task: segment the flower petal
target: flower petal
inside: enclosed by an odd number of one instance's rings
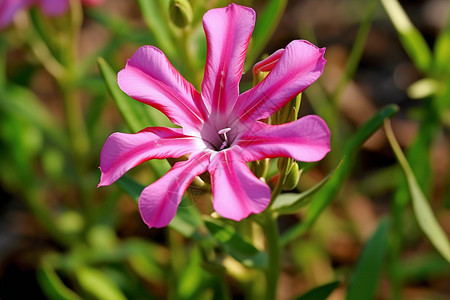
[[[246,161],[253,161],[265,158],[282,157],[291,157],[298,161],[311,162],[321,160],[330,150],[330,132],[326,124],[320,117],[313,115],[309,115],[290,123],[279,125],[270,125],[260,122],[256,122],[252,128],[245,135],[240,138],[238,144],[243,150],[242,155]]]
[[[170,63],[161,50],[151,46],[143,46],[136,51],[128,61],[126,67],[118,73],[118,83],[121,89],[131,97],[158,109],[166,115],[173,123],[183,127],[186,133],[193,129],[198,129],[203,123],[205,113],[200,95],[190,83],[186,81]]]
[[[54,16],[58,16],[63,14],[68,10],[69,6],[69,1],[67,0],[39,0],[36,2],[39,2],[42,10],[46,15]]]
[[[320,49],[307,41],[301,40],[295,40],[288,45],[276,64],[273,69],[263,81],[256,86],[244,93],[240,95],[235,107],[241,121],[249,122],[266,118],[278,110],[291,99],[304,90],[318,78],[322,73],[326,61],[323,56],[325,49]]]
[[[135,134],[118,133],[114,133],[108,138],[103,147],[100,159],[101,180],[98,186],[110,185],[114,182],[130,169],[141,163],[150,159],[161,159],[171,157],[180,157],[196,150],[201,149],[203,144],[199,138],[182,134],[182,129],[175,128],[155,127],[147,128]]]
[[[217,213],[223,217],[238,221],[246,217],[252,213],[260,213],[267,207],[270,202],[270,190],[268,186],[254,175],[249,169],[246,163],[239,154],[241,149],[237,146],[232,149],[219,152],[215,155],[210,164],[207,170],[211,173],[213,196],[213,206]]]
[[[285,49],[280,49],[275,52],[265,59],[255,64],[253,68],[253,74],[255,74],[259,72],[268,72],[272,70],[278,62],[283,53],[284,53]]]
[[[241,6],[231,3],[228,7],[209,10],[203,17],[203,25],[205,30],[207,42],[207,57],[204,77],[202,85],[202,96],[208,108],[213,114],[224,113],[232,109],[239,95],[239,82],[242,75],[244,62],[246,53],[250,39],[255,23],[255,12],[250,8]]]
[[[3,0],[5,1],[0,1],[0,29],[1,29],[9,25],[12,21],[16,13],[30,4],[28,0]]]
[[[139,209],[144,222],[150,227],[163,227],[169,224],[175,215],[178,206],[182,198],[184,192],[192,181],[195,176],[199,175],[205,171],[209,163],[209,154],[205,152],[201,152],[190,156],[189,160],[181,162],[177,162],[168,173],[155,182],[144,189],[140,196],[139,203]]]

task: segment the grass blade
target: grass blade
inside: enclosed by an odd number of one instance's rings
[[[414,214],[420,227],[433,245],[446,260],[450,263],[450,244],[448,238],[436,219],[424,194],[418,184],[414,174],[396,139],[389,122],[385,122],[385,126],[386,134],[397,159],[406,177],[410,194],[411,195]]]
[[[339,168],[334,175],[317,193],[315,197],[307,211],[303,222],[290,228],[281,238],[282,245],[285,245],[308,230],[314,223],[317,218],[326,207],[335,197],[344,183],[353,165],[356,156],[359,150],[365,141],[382,126],[385,119],[390,117],[398,111],[398,107],[395,105],[389,105],[383,108],[360,128],[354,136],[347,144],[341,164]]]
[[[340,282],[338,281],[334,281],[329,283],[313,288],[306,293],[294,299],[297,300],[324,300],[328,299],[329,295],[339,286]]]
[[[376,231],[369,240],[363,249],[356,268],[348,287],[346,300],[374,299],[382,264],[383,257],[385,252],[387,241],[387,235],[389,227],[388,219],[383,219],[380,223]]]

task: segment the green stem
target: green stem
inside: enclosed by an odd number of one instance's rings
[[[265,270],[266,286],[266,296],[265,294],[267,300],[272,300],[276,299],[278,282],[279,277],[281,269],[281,252],[280,239],[279,232],[277,224],[277,219],[276,215],[269,209],[263,213],[264,218],[263,229],[266,237],[268,256],[268,265]]]
[[[65,67],[67,76],[58,79],[62,93],[67,124],[72,145],[73,153],[78,165],[83,165],[85,156],[87,154],[89,147],[89,141],[86,130],[80,100],[77,96],[76,85],[75,83],[78,76],[76,50],[79,35],[79,31],[82,21],[82,17],[81,4],[77,1],[70,1],[71,11],[69,38],[61,45],[67,47],[61,51],[65,54],[63,63]]]
[[[353,77],[356,71],[360,61],[371,25],[374,13],[378,0],[370,0],[366,6],[360,26],[351,51],[349,55],[349,58],[344,71],[335,89],[332,94],[331,98],[334,102],[339,103],[342,93],[347,85],[348,81]]]

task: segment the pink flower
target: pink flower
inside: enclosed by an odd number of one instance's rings
[[[59,16],[64,14],[68,10],[69,6],[69,0],[0,0],[0,29],[1,29],[9,25],[12,21],[16,13],[33,5],[39,6],[44,14],[50,16]],[[94,6],[102,4],[105,0],[81,0],[82,4],[88,6]]]
[[[0,0],[0,29],[5,27],[9,25],[12,21],[16,13],[33,5],[38,5],[42,10],[44,14],[51,16],[57,16],[61,15],[67,11],[69,4],[69,0]]]
[[[239,82],[242,75],[245,55],[255,22],[255,12],[250,8],[232,4],[225,8],[212,9],[204,15],[203,23],[207,39],[207,58],[201,94],[177,72],[160,50],[149,45],[139,48],[118,75],[118,84],[123,91],[133,98],[159,109],[174,123],[183,128],[171,128],[157,127],[147,128],[135,134],[114,133],[107,139],[101,153],[100,168],[102,173],[99,186],[112,184],[128,170],[146,160],[190,155],[188,160],[176,163],[166,175],[144,189],[139,200],[139,208],[144,222],[150,227],[164,227],[172,220],[185,190],[196,176],[208,171],[211,177],[214,210],[223,217],[239,221],[250,214],[262,212],[270,202],[270,188],[248,169],[246,162],[267,158],[288,156],[300,161],[312,162],[322,159],[329,150],[329,129],[323,120],[316,116],[307,116],[291,123],[271,126],[259,121],[268,117],[305,89],[321,75],[326,61],[323,57],[324,49],[320,49],[306,41],[298,40],[291,42],[288,46],[257,65],[262,69],[271,70],[266,79],[251,89],[239,95]]]

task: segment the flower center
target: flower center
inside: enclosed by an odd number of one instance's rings
[[[224,128],[218,131],[218,133],[219,135],[223,135],[223,142],[220,147],[219,150],[222,150],[228,146],[228,140],[227,133],[232,129],[230,128]]]

